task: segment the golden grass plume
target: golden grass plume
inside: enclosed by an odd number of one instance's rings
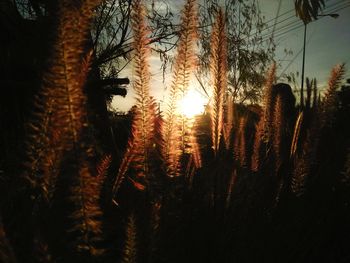
[[[124,247],[122,254],[122,258],[121,262],[124,263],[136,263],[137,261],[137,229],[135,216],[132,212],[128,217],[126,228],[126,232],[125,235],[126,235]]]
[[[163,157],[166,163],[167,175],[171,177],[179,175],[180,167],[180,157],[185,149],[185,136],[188,131],[187,130],[186,120],[185,116],[177,116],[179,115],[177,106],[179,99],[185,95],[188,89],[191,75],[196,62],[195,53],[195,45],[197,37],[197,12],[196,1],[192,0],[188,0],[185,5],[182,11],[180,36],[177,48],[177,53],[175,59],[172,82],[170,88],[169,99],[167,103],[167,109],[165,112],[163,127],[163,138],[164,142],[163,149]]]
[[[215,154],[219,149],[220,141],[222,133],[223,125],[223,106],[224,96],[226,92],[227,86],[227,40],[225,28],[225,17],[221,8],[218,12],[212,31],[211,36],[210,67],[211,77],[211,81],[213,92],[212,102],[210,115],[211,119],[212,146]]]
[[[223,132],[223,136],[225,144],[227,151],[230,147],[231,143],[231,138],[233,126],[233,122],[234,120],[233,115],[234,107],[234,103],[233,99],[228,96],[227,95],[226,106],[226,119],[224,123]]]
[[[324,95],[324,99],[322,103],[321,118],[322,127],[323,126],[327,126],[331,125],[332,121],[333,121],[334,115],[337,109],[337,91],[340,86],[341,82],[343,79],[345,72],[345,64],[339,64],[334,67],[331,72],[331,75],[328,82],[328,86],[326,91]]]
[[[148,43],[149,43],[148,30],[145,19],[146,15],[146,10],[143,1],[133,1],[132,6],[131,20],[134,37],[133,45],[134,51],[134,65],[135,77],[133,85],[136,96],[136,102],[132,125],[132,136],[129,138],[126,151],[123,158],[116,177],[113,188],[113,194],[115,195],[119,188],[130,166],[135,170],[137,177],[146,183],[149,172],[149,152],[152,144],[152,140],[154,132],[154,117],[151,112],[152,106],[152,102],[149,91],[150,74],[149,67],[148,58],[150,50]],[[138,179],[134,179],[130,178],[134,181]]]

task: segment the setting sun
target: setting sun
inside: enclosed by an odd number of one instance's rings
[[[200,114],[204,112],[204,106],[207,102],[207,101],[200,93],[195,90],[192,89],[188,91],[188,92],[179,102],[179,111],[187,117],[190,118],[196,115]]]

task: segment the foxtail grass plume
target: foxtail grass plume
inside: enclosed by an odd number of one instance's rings
[[[303,195],[306,189],[306,184],[309,177],[311,175],[318,160],[318,156],[317,153],[320,148],[321,142],[321,131],[332,126],[334,119],[334,117],[337,110],[337,90],[339,87],[345,73],[345,67],[343,63],[334,67],[332,70],[323,102],[317,104],[321,106],[315,114],[318,118],[313,119],[311,128],[307,132],[306,138],[302,146],[302,153],[300,158],[297,158],[292,178],[292,191],[298,196]]]
[[[314,146],[310,131],[308,131],[305,140],[301,146],[301,152],[300,157],[296,155],[295,163],[292,175],[291,185],[291,189],[294,194],[298,197],[299,197],[305,194],[307,181],[310,174],[311,165],[310,162],[312,162],[312,150]]]
[[[246,132],[247,117],[241,117],[239,121],[239,127],[236,135],[235,136],[234,150],[234,154],[241,167],[246,167],[247,165],[247,148],[245,132]]]
[[[74,208],[69,217],[71,221],[68,238],[74,251],[80,255],[92,256],[96,257],[104,253],[104,249],[98,247],[97,243],[102,240],[102,210],[100,206],[101,191],[104,177],[98,178],[92,172],[92,165],[90,160],[93,155],[91,139],[86,129],[89,125],[88,121],[86,99],[84,88],[89,70],[91,58],[91,53],[84,56],[86,43],[94,12],[100,1],[87,0],[74,2],[68,1],[61,1],[59,5],[61,14],[58,27],[59,31],[57,43],[57,49],[58,57],[54,57],[63,69],[59,74],[59,78],[54,81],[62,81],[62,87],[56,89],[55,94],[57,102],[57,111],[53,116],[53,128],[61,133],[61,146],[67,159],[63,165],[65,169],[64,179],[69,181],[69,196],[68,200]]]
[[[152,145],[152,141],[154,130],[154,122],[151,110],[152,108],[152,103],[149,91],[149,86],[150,76],[148,59],[149,51],[148,43],[149,43],[148,33],[149,33],[144,19],[146,16],[146,11],[142,1],[133,1],[131,19],[134,36],[133,49],[134,47],[134,65],[135,77],[133,86],[136,96],[136,105],[132,125],[132,135],[128,142],[127,148],[120,166],[113,188],[113,193],[115,194],[119,188],[130,166],[136,171],[136,178],[131,180],[136,183],[137,180],[141,180],[145,183],[147,183],[149,171],[149,152]]]
[[[332,69],[330,79],[329,77],[328,86],[324,96],[324,100],[322,104],[322,109],[321,118],[322,126],[327,126],[331,125],[332,122],[337,108],[337,91],[340,86],[340,85],[345,73],[345,64],[339,64]]]
[[[273,115],[275,99],[275,94],[273,86],[276,76],[276,63],[273,63],[269,70],[265,81],[264,102],[264,116],[263,114],[264,122],[264,139],[265,143],[271,143],[272,136],[273,134],[272,127],[273,119]]]
[[[228,96],[227,95],[226,104],[226,119],[224,123],[223,132],[223,136],[225,144],[227,151],[230,147],[231,143],[231,138],[233,126],[233,122],[234,120],[233,115],[234,107],[234,103],[233,99]]]
[[[218,12],[212,31],[211,36],[210,66],[211,78],[212,92],[213,90],[212,98],[212,102],[210,111],[211,121],[212,145],[215,154],[218,152],[222,133],[223,125],[223,106],[224,96],[226,92],[227,86],[227,41],[225,25],[225,17],[221,8]]]
[[[83,90],[89,69],[91,58],[91,53],[85,54],[85,46],[94,8],[98,5],[100,1],[78,1],[74,4],[69,1],[60,1],[58,8],[58,13],[57,30],[50,57],[48,60],[48,66],[43,75],[42,85],[35,99],[35,108],[32,120],[29,124],[28,138],[26,142],[27,147],[26,176],[32,180],[38,180],[32,176],[38,173],[43,173],[42,191],[45,196],[51,196],[58,176],[58,169],[63,155],[63,151],[68,151],[73,148],[78,151],[82,127],[87,126],[86,99]],[[80,15],[77,14],[82,11]]]
[[[128,217],[126,228],[124,249],[123,249],[121,262],[124,263],[134,263],[138,262],[137,259],[137,229],[135,217],[133,213],[131,213]]]
[[[32,124],[31,138],[39,140],[31,145],[35,146],[27,152],[31,164],[27,171],[43,173],[43,195],[48,197],[48,202],[52,199],[55,191],[61,191],[58,202],[63,202],[73,208],[67,214],[59,214],[69,221],[69,227],[65,237],[70,241],[66,248],[78,255],[96,256],[103,253],[103,249],[97,248],[96,242],[101,239],[101,219],[102,211],[99,204],[102,182],[93,175],[90,160],[93,154],[93,150],[91,146],[91,141],[86,130],[88,123],[88,118],[84,88],[90,66],[91,53],[86,54],[86,44],[94,10],[100,2],[91,0],[83,1],[72,1],[64,0],[58,2],[55,40],[52,47],[47,69],[43,75],[42,85],[39,94],[43,96],[36,99],[37,109],[35,119]],[[59,179],[66,189],[62,190],[62,186],[56,190],[56,183]],[[62,193],[70,195],[62,197]],[[34,141],[28,140],[29,145]]]
[[[264,142],[264,116],[260,116],[260,119],[255,128],[255,135],[253,149],[253,153],[251,161],[251,170],[255,172],[258,172],[262,166],[263,163],[265,159],[265,150],[266,146]]]
[[[259,171],[265,161],[266,157],[266,150],[272,142],[273,134],[273,129],[272,131],[273,123],[273,119],[275,99],[276,94],[273,85],[275,81],[276,69],[276,63],[273,63],[270,68],[267,75],[265,82],[264,98],[263,111],[261,115],[258,123],[256,126],[256,130],[253,149],[253,153],[251,163],[251,169],[256,172]]]
[[[163,136],[164,142],[163,151],[163,157],[166,163],[167,175],[171,177],[178,176],[180,169],[180,157],[185,149],[185,139],[186,129],[185,116],[178,116],[178,111],[177,107],[179,99],[185,95],[189,85],[190,78],[196,62],[195,55],[195,48],[197,36],[197,12],[196,1],[192,0],[188,0],[185,5],[182,11],[181,22],[181,29],[175,59],[172,82],[170,88],[169,99],[167,105],[163,127]]]
[[[191,148],[191,153],[193,156],[194,164],[197,169],[202,167],[202,162],[200,150],[199,145],[196,138],[194,133],[192,133],[191,136],[191,142],[190,140]]]
[[[103,157],[97,165],[96,169],[97,173],[97,177],[102,177],[106,176],[107,173],[109,168],[112,161],[112,156],[109,154]]]
[[[101,256],[106,251],[98,245],[103,239],[102,230],[102,221],[103,213],[100,205],[102,188],[104,180],[104,176],[100,177],[92,175],[90,165],[86,160],[81,160],[79,164],[77,180],[74,180],[70,188],[70,195],[69,199],[76,207],[74,212],[69,216],[73,223],[68,231],[71,233],[80,233],[76,238],[73,244],[78,253],[82,255]]]
[[[226,204],[226,209],[228,209],[231,203],[232,194],[235,184],[235,183],[237,179],[237,171],[235,168],[231,174],[229,182],[227,191]]]
[[[284,161],[286,144],[286,131],[287,127],[285,112],[285,107],[283,103],[283,98],[281,95],[277,95],[276,103],[275,104],[274,115],[273,128],[274,130],[273,145],[275,161],[276,174],[279,172]]]

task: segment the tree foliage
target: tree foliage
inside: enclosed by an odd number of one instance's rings
[[[131,24],[131,12],[132,0],[105,0],[95,11],[96,13],[90,33],[89,45],[92,46],[94,58],[92,64],[92,68],[98,69],[102,78],[113,79],[132,61],[133,42]],[[178,31],[177,25],[173,21],[174,14],[171,11],[167,0],[153,0],[147,2],[147,18],[149,22],[149,43],[154,51],[159,53],[162,59],[168,62],[167,51],[174,48]],[[16,0],[16,6],[19,12],[24,18],[32,20],[38,20],[44,17],[52,16],[52,5],[51,1],[45,0]]]
[[[264,82],[264,73],[273,59],[274,49],[275,49],[273,39],[269,39],[265,42],[262,40],[261,33],[267,26],[264,22],[257,1],[253,0],[245,1],[237,0],[231,1],[209,0],[205,0],[199,10],[201,37],[200,43],[202,48],[200,56],[201,68],[202,73],[206,73],[209,68],[209,58],[211,44],[210,37],[210,31],[219,8],[223,8],[226,22],[228,59],[228,89],[237,102],[242,102],[246,101],[255,102],[259,101],[262,95],[262,86]]]
[[[116,75],[128,65],[132,58],[133,45],[130,14],[132,2],[131,0],[106,0],[97,10],[98,15],[95,18],[92,34],[94,49],[96,56],[95,65],[99,67],[103,75]],[[161,44],[167,44],[171,42],[174,35],[175,28],[172,22],[173,14],[170,10],[168,4],[162,0],[152,0],[147,7],[147,17],[150,22],[149,27],[149,44],[153,44],[154,50],[164,55],[169,47]]]
[[[325,1],[323,0],[295,0],[295,5],[296,15],[305,23],[303,24],[307,24],[310,22],[314,19],[317,19],[318,11],[325,7]]]

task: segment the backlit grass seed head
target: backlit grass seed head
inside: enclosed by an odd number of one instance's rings
[[[179,116],[178,103],[179,99],[185,95],[188,89],[192,72],[196,63],[195,51],[197,35],[197,12],[196,1],[188,0],[185,5],[182,11],[181,22],[181,27],[174,65],[172,81],[170,88],[169,99],[167,103],[167,109],[164,116],[163,133],[164,146],[163,147],[163,157],[166,163],[167,175],[171,177],[179,175],[180,167],[180,159],[181,155],[185,150],[185,135],[188,134],[185,115]]]
[[[211,36],[210,66],[211,78],[211,84],[213,89],[211,102],[211,113],[210,111],[211,121],[212,146],[215,153],[217,153],[219,149],[220,141],[222,133],[223,125],[223,106],[224,96],[226,92],[227,86],[227,40],[225,28],[225,17],[221,8],[218,12],[212,31]]]

